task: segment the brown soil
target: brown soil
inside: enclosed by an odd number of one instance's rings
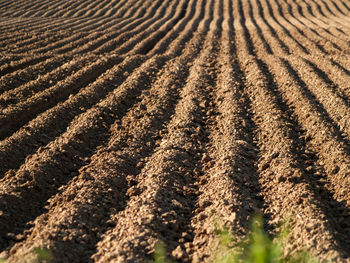
[[[14,262],[34,257],[32,248],[45,247],[51,251],[55,262],[145,262],[151,258],[156,244],[160,239],[165,244],[169,257],[176,262],[210,262],[217,240],[213,223],[217,217],[239,237],[247,232],[249,219],[258,212],[264,216],[266,230],[273,234],[278,230],[278,223],[286,217],[292,218],[291,238],[285,253],[307,249],[321,259],[350,263],[350,2],[346,0],[172,0],[24,1],[3,0],[0,5],[0,255]]]

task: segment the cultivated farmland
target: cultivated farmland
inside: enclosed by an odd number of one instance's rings
[[[286,254],[305,248],[320,259],[335,259],[340,262],[350,262],[350,0],[344,0],[29,0],[1,0],[0,5],[0,252],[10,263],[33,258],[33,248],[49,248],[56,262],[144,262],[151,259],[156,242],[162,240],[172,261],[195,262],[209,261],[216,243],[214,221],[218,218],[238,237],[246,232],[249,220],[256,212],[263,215],[267,229],[272,234],[281,220],[291,218],[293,222]]]

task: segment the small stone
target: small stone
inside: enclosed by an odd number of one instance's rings
[[[276,152],[271,155],[271,159],[277,158],[279,156],[279,152]]]
[[[306,170],[308,173],[312,173],[314,169],[315,168],[311,165],[307,167],[306,166]]]
[[[208,154],[206,153],[204,153],[202,158],[202,162],[209,162],[211,160]]]
[[[232,222],[236,220],[237,216],[238,215],[234,212],[232,212],[228,218],[229,221]]]
[[[339,172],[340,169],[338,165],[335,165],[331,172],[331,174],[335,174]]]
[[[186,253],[181,246],[180,244],[179,246],[178,246],[172,251],[172,255],[175,259],[180,260],[184,258],[184,257],[188,255]]]
[[[198,105],[202,108],[206,108],[206,106],[207,106],[205,101],[202,102]]]
[[[207,182],[207,178],[204,176],[203,175],[200,179],[200,183],[199,181],[200,185],[205,185]]]
[[[269,169],[270,164],[267,162],[260,164],[259,167],[259,171],[263,171],[267,169],[268,167]]]
[[[18,241],[22,241],[24,239],[24,235],[22,234],[17,234],[16,237],[17,242]]]
[[[126,194],[128,195],[126,196],[130,196],[128,197],[139,195],[141,192],[140,188],[136,187],[137,186],[132,186],[132,187],[128,189]]]

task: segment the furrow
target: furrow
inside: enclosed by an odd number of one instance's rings
[[[176,106],[174,114],[167,128],[166,132],[154,154],[147,159],[145,166],[137,176],[136,195],[134,189],[129,190],[131,196],[124,210],[111,217],[115,221],[116,227],[106,233],[103,240],[98,245],[98,252],[93,258],[100,262],[118,259],[125,262],[141,262],[146,255],[151,254],[158,239],[164,241],[173,257],[183,261],[189,261],[188,254],[175,252],[182,248],[176,248],[178,242],[183,243],[185,239],[189,242],[192,238],[191,230],[187,223],[191,215],[196,195],[196,188],[193,184],[196,176],[194,170],[200,156],[201,141],[205,139],[206,135],[203,129],[205,109],[200,104],[204,99],[204,88],[208,82],[209,67],[205,67],[210,51],[203,46],[203,51],[195,61],[189,72],[186,84],[180,94],[181,99]]]
[[[328,222],[327,227],[331,233],[323,236],[330,236],[334,241],[334,247],[340,255],[336,255],[323,248],[322,255],[331,258],[336,256],[341,258],[345,258],[349,257],[349,243],[347,239],[348,231],[339,226],[347,225],[340,220],[350,217],[349,203],[347,203],[349,199],[348,187],[349,183],[344,176],[349,170],[349,160],[347,146],[343,143],[338,131],[329,123],[322,107],[311,94],[306,84],[300,77],[287,60],[270,59],[266,61],[269,65],[281,90],[281,96],[290,106],[294,113],[295,117],[295,122],[299,128],[299,141],[303,142],[302,148],[306,151],[299,153],[299,162],[303,163],[304,176],[294,179],[306,181],[310,185],[318,201],[318,206],[322,209],[324,222]],[[339,219],[338,212],[345,216]],[[340,168],[337,164],[341,164]]]
[[[37,32],[34,37],[32,36],[33,32],[26,33],[25,35],[28,35],[28,39],[22,41],[18,41],[14,40],[12,45],[7,44],[4,48],[3,51],[11,50],[11,53],[26,53],[30,52],[30,54],[41,53],[39,54],[48,53],[53,53],[55,49],[57,49],[65,45],[69,44],[74,46],[77,41],[74,41],[77,36],[81,38],[86,37],[90,35],[94,36],[95,35],[101,35],[101,33],[94,34],[92,33],[89,34],[85,32],[83,33],[75,33],[70,30],[60,30],[59,32],[55,32],[47,30],[42,30],[41,32]],[[62,21],[58,21],[59,24],[62,24]],[[43,25],[41,29],[46,29]],[[67,42],[71,40],[71,43]]]
[[[100,2],[102,0],[97,0],[95,1],[83,1],[72,6],[68,9],[63,12],[63,11],[60,12],[56,14],[57,16],[67,18],[73,17],[73,16],[76,12],[76,10],[82,10],[86,8],[91,5],[95,5],[95,4]],[[95,11],[97,10],[93,10],[91,7],[91,10]]]
[[[22,69],[6,75],[0,78],[0,94],[4,93],[4,92],[13,90],[22,85],[33,80],[38,76],[43,75],[48,72],[53,71],[71,58],[68,56],[62,56],[60,57],[50,58],[33,66],[29,66]]]
[[[279,16],[279,15],[275,16],[270,0],[265,0],[262,6],[265,11],[273,18],[272,21],[276,23],[274,23],[276,29],[279,29],[275,32],[283,32],[282,36],[285,40],[285,43],[288,43],[290,46],[290,50],[301,51],[306,54],[310,53],[320,52],[327,55],[328,52],[324,50],[323,46],[319,45],[320,44],[311,38],[303,31],[308,31],[308,27],[302,27],[302,29],[298,28],[289,21],[284,18],[284,15]],[[274,7],[279,5],[278,1],[274,1]],[[284,22],[279,22],[280,18],[282,18]],[[287,27],[284,26],[285,23],[287,23]],[[292,26],[292,29],[289,28]]]
[[[7,74],[14,72],[14,71],[24,69],[29,66],[34,65],[43,61],[49,58],[49,57],[44,55],[40,55],[36,57],[31,57],[29,56],[19,60],[12,63],[5,64],[0,66],[0,77],[2,77]]]
[[[118,35],[118,37],[107,42],[103,45],[96,49],[96,52],[102,53],[109,52],[125,53],[129,51],[133,48],[140,42],[145,39],[151,34],[155,32],[174,15],[177,6],[180,2],[180,0],[175,1],[167,1],[153,2],[157,4],[155,5],[153,4],[150,9],[151,12],[147,12],[144,19],[137,21],[136,27],[132,30],[123,30],[122,34]],[[134,25],[131,26],[134,27]]]
[[[208,29],[212,19],[212,15],[211,11],[214,4],[214,0],[208,1],[202,0],[197,2],[195,6],[200,8],[196,9],[199,18],[195,19],[192,23],[188,23],[184,29],[179,35],[168,47],[165,51],[160,49],[162,45],[158,48],[153,50],[151,53],[156,52],[162,53],[164,52],[172,56],[180,56],[182,53],[185,47],[189,46],[191,42],[188,41],[191,39],[200,36],[205,33]],[[193,6],[189,5],[189,8],[194,8]],[[152,55],[154,54],[149,54]]]
[[[308,28],[304,26],[300,29],[294,25],[292,30],[289,30],[293,33],[291,33],[287,30],[289,29],[282,26],[282,23],[278,22],[279,27],[282,28],[283,32],[288,38],[286,38],[285,42],[288,43],[292,44],[291,50],[301,50],[303,53],[308,54],[313,53],[328,54],[328,51],[325,50],[323,46],[318,43],[320,40],[320,36],[315,34],[316,33],[312,32],[313,38],[315,35],[318,37],[317,41],[313,40],[314,39],[308,35],[310,34],[305,34],[304,30],[305,31],[308,32]],[[266,1],[266,6],[267,6],[270,11],[272,8],[269,2],[270,1]],[[273,16],[275,19],[275,21],[279,21],[278,20]],[[289,21],[289,26],[290,28],[291,24]],[[334,49],[333,47],[332,51],[333,53]]]
[[[106,17],[111,16],[112,13],[113,15],[113,10],[116,10],[117,8],[117,7],[116,3],[112,3],[115,1],[108,3],[108,1],[104,1],[106,2],[106,4],[102,6],[102,4],[99,8],[97,12],[88,11],[87,15],[93,17],[101,16],[102,17]],[[117,1],[117,4],[120,5],[122,4],[120,3],[124,1]],[[130,6],[134,6],[134,4],[133,4]]]
[[[287,11],[283,9],[283,5],[278,1],[274,0],[271,4],[270,1],[266,1],[271,14],[273,18],[279,26],[283,28],[283,30],[288,36],[293,37],[288,30],[288,27],[292,33],[293,32],[296,31],[300,37],[298,37],[302,43],[306,40],[307,42],[311,42],[313,46],[317,49],[321,50],[322,53],[330,53],[339,52],[342,48],[344,49],[345,44],[343,40],[337,39],[334,42],[333,37],[331,42],[327,37],[321,36],[318,32],[311,28],[305,25],[300,19],[295,17],[293,13],[289,10]],[[276,10],[277,16],[273,15],[274,9],[273,7],[278,8],[278,13]],[[320,45],[318,41],[323,41],[324,45]],[[287,9],[291,9],[290,4]],[[285,28],[282,24],[286,24],[286,28]],[[315,50],[315,48],[309,48]],[[313,40],[316,38],[318,40]],[[328,46],[331,45],[331,47]]]
[[[6,31],[7,37],[10,33],[11,37],[16,36],[19,32],[23,34],[23,32],[25,32],[29,30],[33,32],[39,31],[39,32],[43,31],[39,29],[45,28],[46,25],[55,24],[57,24],[59,20],[62,24],[62,19],[56,19],[55,17],[53,22],[52,19],[40,17],[41,18],[10,18],[15,22],[11,25],[9,25],[5,28],[2,29],[7,30]]]
[[[176,11],[167,17],[167,20],[164,20],[163,25],[154,33],[144,41],[141,42],[135,46],[131,53],[132,54],[146,54],[148,53],[154,48],[155,44],[161,41],[171,29],[175,27],[180,20],[184,18],[188,5],[188,1],[183,2],[185,3],[180,4]]]
[[[125,80],[130,73],[143,63],[146,58],[140,56],[128,57],[122,62],[100,76],[94,83],[83,88],[75,95],[68,98],[65,102],[61,103],[39,115],[18,131],[0,143],[0,160],[2,160],[0,171],[0,177],[3,177],[4,173],[11,169],[18,169],[28,155],[35,153],[39,147],[44,146],[64,132],[69,124],[73,119],[88,110],[101,100],[105,98],[109,92],[111,92]]]
[[[331,3],[332,8],[334,9],[336,13],[338,13],[341,17],[346,16],[348,12],[342,9],[341,6],[340,6],[334,1],[330,1]]]
[[[16,16],[25,17],[38,17],[48,10],[56,9],[60,6],[62,5],[62,1],[55,2],[53,5],[52,1],[41,1],[43,2],[39,2],[31,8],[21,8],[21,10],[15,14]]]
[[[60,102],[66,100],[70,95],[74,95],[76,93],[83,87],[95,81],[98,77],[101,74],[113,66],[116,62],[120,61],[120,57],[109,57],[105,58],[102,58],[84,68],[53,86],[43,91],[37,93],[25,101],[8,107],[1,111],[0,120],[1,125],[0,132],[0,138],[3,139],[11,134],[23,125],[39,114]]]
[[[0,5],[0,10],[4,9],[4,8],[6,9],[10,7],[11,5],[12,4],[17,2],[15,1],[10,1],[4,0]]]
[[[131,22],[134,17],[138,17],[141,9],[144,13],[148,4],[147,2],[139,2],[136,0],[132,1],[123,1],[118,5],[110,9],[107,13],[111,13],[106,15],[106,19],[96,18],[95,17],[87,20],[84,24],[75,24],[70,27],[76,32],[84,32],[92,30],[95,26],[99,26],[95,30],[106,30],[104,29],[110,30],[114,29],[114,25],[118,25],[118,22],[124,21],[130,19]],[[145,4],[142,9],[139,8],[143,5],[141,4]],[[94,21],[97,20],[97,22]]]
[[[334,189],[334,198],[340,202],[343,201],[350,207],[348,187],[349,183],[346,175],[350,169],[349,150],[347,139],[343,137],[338,126],[333,122],[324,107],[316,98],[317,95],[311,92],[310,88],[288,61],[283,59],[279,61],[278,65],[282,66],[284,74],[289,77],[289,82],[296,85],[291,85],[288,90],[293,90],[294,96],[298,96],[297,102],[295,97],[288,98],[293,104],[301,126],[306,132],[307,139],[313,147],[319,159],[323,162],[324,168],[327,173],[327,178]],[[341,186],[342,190],[336,190]]]
[[[13,3],[12,8],[7,8],[9,9],[8,12],[4,12],[4,16],[6,16],[6,14],[10,13],[11,15],[16,16],[16,10],[20,10],[24,8],[30,8],[32,6],[38,4],[34,2],[30,3],[23,1],[20,3]],[[15,8],[15,10],[12,9]]]
[[[319,25],[316,27],[320,29],[327,28],[327,26],[332,25],[336,30],[338,26],[339,27],[343,27],[342,24],[344,24],[345,21],[344,20],[340,23],[335,20],[337,19],[328,20],[323,18],[327,17],[323,14],[318,12],[317,17],[314,13],[315,4],[311,6],[312,2],[310,4],[305,2],[306,1],[302,1],[301,5],[306,9],[306,13],[305,17],[312,21],[316,24],[314,25]],[[328,33],[330,33],[331,32],[326,30],[328,29],[323,29]],[[337,29],[338,33],[342,34],[342,32],[338,30]]]
[[[248,112],[250,103],[243,93],[242,74],[236,64],[238,59],[233,56],[235,48],[232,44],[234,40],[232,1],[223,1],[223,33],[220,42],[220,53],[215,63],[219,66],[217,80],[209,95],[211,99],[205,107],[208,111],[208,119],[209,141],[206,146],[206,154],[202,159],[202,171],[199,183],[198,213],[192,220],[195,234],[193,242],[194,246],[192,258],[193,262],[210,262],[215,259],[214,249],[218,246],[218,238],[215,226],[218,222],[229,228],[235,236],[240,237],[245,234],[248,227],[247,223],[253,214],[258,212],[261,203],[257,195],[260,191],[260,184],[257,179],[256,174],[257,149],[253,141],[253,133],[254,125],[251,120]]]
[[[135,22],[135,20],[140,18],[144,16],[144,15],[148,9],[147,6],[150,4],[147,2],[140,2],[136,0],[132,1],[129,1],[125,4],[121,5],[121,7],[117,6],[110,9],[106,12],[105,18],[101,19],[101,18],[93,25],[98,25],[97,30],[105,30],[112,31],[122,27],[128,23]],[[79,32],[84,31],[91,30],[91,21],[81,26],[75,27],[74,30]]]
[[[343,133],[345,137],[350,138],[350,129],[349,125],[350,117],[348,113],[350,109],[349,99],[345,95],[340,92],[340,87],[335,84],[332,80],[330,80],[326,73],[319,68],[316,64],[307,59],[288,58],[288,61],[295,70],[306,85],[312,97],[314,97],[318,102],[322,106],[329,116],[331,122],[334,126],[338,127],[340,133]]]
[[[41,47],[37,46],[31,49],[32,54],[33,53],[54,53],[58,54],[67,53],[68,50],[69,52],[69,48],[73,48],[78,46],[78,45],[82,43],[86,43],[87,40],[93,40],[92,37],[98,37],[102,36],[102,33],[89,34],[87,33],[70,33],[69,36],[67,32],[67,36],[63,37],[57,41],[51,42],[52,43],[47,43]],[[71,52],[72,53],[75,51]]]
[[[36,46],[44,45],[43,42],[46,43],[43,41],[56,41],[60,38],[65,37],[63,36],[56,36],[50,33],[46,32],[40,35],[39,34],[33,35],[32,31],[28,33],[26,32],[22,32],[20,37],[15,37],[6,41],[2,41],[2,51],[6,52],[7,51],[11,51],[11,53],[24,53],[28,51],[30,49],[38,47]]]
[[[149,13],[143,18],[139,20],[136,20],[136,24],[133,23],[125,29],[123,29],[118,33],[113,32],[106,35],[107,36],[102,36],[93,41],[91,41],[86,44],[79,47],[79,52],[82,53],[94,51],[95,52],[106,53],[112,50],[105,50],[105,46],[113,45],[114,49],[116,44],[120,45],[125,42],[127,43],[131,41],[133,36],[137,36],[147,28],[157,23],[157,19],[159,19],[166,13],[166,8],[170,5],[170,1],[154,1],[152,5],[149,8]]]
[[[21,71],[15,74],[11,74],[8,79],[2,78],[5,86],[4,90],[7,90],[0,95],[0,109],[3,110],[11,105],[14,105],[18,103],[23,102],[30,97],[35,95],[35,93],[42,91],[56,84],[56,83],[73,74],[78,70],[82,68],[87,64],[95,61],[98,58],[91,56],[87,56],[82,58],[69,60],[72,58],[65,55],[65,57],[61,57],[57,62],[57,58],[50,62],[57,67],[51,71],[45,74],[38,74],[34,72],[35,67],[31,68],[30,67],[26,68],[25,72]],[[31,81],[26,79],[26,75],[21,73],[32,74],[37,78]],[[39,65],[38,69],[43,70],[42,65]],[[25,84],[19,85],[20,82],[26,82]],[[44,69],[46,72],[47,68]]]
[[[47,210],[44,207],[50,197],[59,192],[59,188],[67,183],[77,175],[80,168],[89,163],[90,157],[96,152],[98,145],[102,146],[108,141],[109,135],[110,125],[118,119],[125,115],[128,110],[137,100],[142,91],[148,87],[158,71],[169,58],[166,56],[158,56],[151,59],[138,70],[133,73],[123,84],[105,99],[86,112],[75,118],[67,129],[67,131],[44,147],[40,148],[35,154],[26,159],[26,162],[15,172],[7,174],[0,182],[0,210],[5,212],[0,217],[1,225],[7,226],[1,229],[1,237],[10,240],[6,245],[13,245],[13,239],[11,233],[21,233],[30,226],[29,221],[34,219]],[[16,247],[10,252],[10,256],[15,253]]]
[[[29,17],[36,14],[38,10],[43,10],[44,8],[48,8],[50,5],[50,1],[44,1],[35,3],[35,1],[32,5],[28,6],[28,5],[21,8],[16,12],[12,14],[11,15],[19,17]],[[56,4],[57,5],[53,5],[53,9],[54,8],[58,5]],[[52,7],[52,2],[51,5]]]
[[[276,22],[274,15],[271,11],[271,9],[265,7],[270,7],[270,3],[269,0],[263,1],[252,1],[257,7],[259,16],[258,17],[262,19],[263,23],[261,24],[266,25],[267,29],[265,31],[269,31],[269,35],[268,39],[272,39],[276,41],[276,42],[280,47],[286,54],[290,54],[292,50],[296,48],[299,49],[302,47],[301,43],[292,37],[288,30],[281,26],[281,24]],[[288,42],[286,41],[286,37],[292,40],[293,45],[288,47]],[[284,32],[281,35],[280,32]]]
[[[258,46],[265,49],[265,53],[266,52],[270,54],[274,54],[270,45],[267,41],[260,27],[257,23],[256,18],[255,20],[256,15],[254,16],[252,9],[251,0],[250,0],[246,2],[244,2],[241,6],[242,12],[245,12],[244,16],[246,20],[246,24],[247,30],[253,31],[254,33],[250,35],[252,36],[252,40],[256,38],[257,38],[256,42],[260,42]]]
[[[36,219],[35,224],[27,241],[18,250],[29,250],[37,242],[44,243],[48,246],[55,247],[55,255],[63,261],[68,260],[72,262],[77,261],[77,257],[70,258],[61,253],[67,249],[79,251],[79,260],[83,259],[87,261],[91,254],[84,252],[87,250],[93,252],[96,244],[100,237],[113,223],[108,221],[108,215],[122,209],[127,201],[127,197],[130,192],[126,190],[133,187],[135,183],[134,177],[140,170],[143,159],[150,155],[157,143],[156,141],[164,124],[171,116],[178,96],[178,90],[182,81],[186,76],[186,65],[195,53],[190,54],[186,53],[183,57],[172,60],[161,70],[155,82],[150,85],[149,91],[143,92],[141,96],[141,101],[137,104],[119,121],[112,126],[109,142],[94,155],[88,165],[80,169],[80,174],[64,187],[64,192],[54,197],[49,201],[50,205],[47,213]],[[61,237],[77,228],[76,235],[70,235],[69,241]],[[61,216],[63,210],[72,220],[67,223],[66,216]],[[52,233],[48,239],[46,233]],[[79,225],[74,224],[78,219]],[[102,217],[105,223],[101,224]],[[56,220],[60,217],[64,220]]]
[[[327,4],[333,2],[331,1],[326,1],[328,2],[322,1],[317,1],[317,2],[312,0],[311,2],[315,5],[317,9],[325,19],[328,23],[332,23],[337,22],[341,24],[347,20],[348,19],[341,14],[340,13],[336,14],[338,12],[335,10],[330,8],[333,6]]]
[[[39,49],[35,52],[44,52],[45,50],[45,49],[48,50],[48,48],[45,48],[44,50]],[[69,46],[74,45],[76,45],[76,43],[69,43]],[[78,43],[82,41],[83,40],[79,40]],[[63,48],[63,50],[66,50],[66,48]],[[57,44],[60,45],[60,43]],[[64,43],[64,40],[63,41]]]
[[[289,106],[281,97],[277,89],[278,85],[264,62],[253,53],[249,54],[251,49],[248,44],[249,38],[238,30],[235,31],[240,32],[236,37],[237,45],[237,55],[239,63],[245,76],[246,94],[250,98],[252,105],[253,120],[257,127],[255,134],[256,143],[260,149],[258,169],[259,181],[262,187],[262,192],[265,204],[265,215],[270,215],[268,222],[273,227],[288,216],[293,221],[290,236],[290,241],[291,246],[286,248],[288,254],[300,249],[308,248],[314,253],[326,258],[340,257],[340,247],[333,241],[338,239],[329,217],[324,212],[324,206],[308,182],[308,177],[298,160],[298,128],[289,113]],[[243,27],[242,23],[236,22],[235,28]],[[267,57],[267,54],[262,52],[263,57]],[[275,56],[268,56],[271,59]],[[294,96],[294,92],[289,95]],[[236,17],[240,16],[239,12]]]
[[[70,11],[68,10],[75,9],[73,8],[77,6],[81,3],[84,3],[84,1],[80,0],[72,2],[66,1],[66,3],[62,5],[57,8],[56,8],[52,10],[56,11],[49,16],[56,17],[61,17],[68,12]]]
[[[82,2],[78,5],[74,6],[70,9],[65,11],[65,13],[59,16],[67,18],[71,17],[75,17],[75,15],[77,12],[77,10],[79,10],[83,11],[88,9],[95,12],[97,11],[96,9],[94,10],[95,7],[102,2],[106,2],[103,0],[98,0],[94,1],[86,1]]]
[[[169,54],[180,55],[182,50],[182,46],[184,46],[188,39],[189,39],[193,36],[194,32],[196,32],[201,20],[203,19],[205,6],[201,1],[190,1],[188,5],[187,12],[183,20],[172,30],[170,34],[161,41],[157,43],[154,47],[149,53],[150,56],[162,53],[165,49]]]

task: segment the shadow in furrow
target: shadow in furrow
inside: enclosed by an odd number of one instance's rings
[[[47,144],[55,138],[64,133],[70,122],[77,116],[84,113],[101,100],[105,99],[109,92],[113,92],[116,86],[121,85],[126,78],[124,72],[131,72],[137,68],[139,64],[142,64],[143,59],[131,58],[120,64],[116,70],[112,69],[108,71],[106,76],[100,81],[92,85],[83,88],[80,92],[63,103],[56,106],[43,113],[23,127],[17,132],[0,143],[0,157],[3,161],[0,167],[0,179],[10,169],[18,169],[28,155],[33,154],[38,150],[38,148]],[[107,79],[107,75],[114,75],[111,79]]]
[[[15,108],[10,108],[6,115],[4,114],[0,121],[2,125],[0,128],[0,139],[2,140],[12,134],[33,118],[39,114],[58,104],[60,102],[67,100],[70,95],[74,95],[80,91],[83,87],[92,83],[102,74],[114,66],[114,63],[118,63],[122,60],[114,58],[106,61],[98,61],[86,68],[83,68],[73,75],[69,77],[69,80],[60,82],[54,86],[35,95],[24,102],[17,104],[19,106]]]
[[[251,0],[249,0],[248,2],[247,0],[249,7],[249,17],[255,27],[260,38],[267,53],[272,54],[273,54],[273,52],[270,46],[266,40],[259,25],[258,24],[253,13],[252,7]],[[260,12],[259,15],[261,15]]]
[[[0,77],[13,72],[17,70],[24,69],[29,66],[39,63],[49,58],[49,56],[39,56],[39,57],[31,59],[30,59],[27,61],[16,63],[18,65],[9,65],[0,67]]]
[[[240,132],[239,136],[256,150],[254,158],[251,157],[243,146],[242,153],[235,161],[234,170],[239,172],[242,168],[242,163],[247,169],[247,174],[243,176],[243,180],[238,182],[238,194],[242,200],[249,200],[253,199],[258,206],[257,208],[262,212],[265,205],[262,193],[262,187],[258,179],[257,157],[259,154],[259,148],[254,139],[254,133],[258,128],[253,119],[252,106],[252,102],[246,93],[247,87],[244,86],[245,80],[244,72],[237,61],[237,44],[235,36],[234,20],[233,13],[232,0],[230,0],[228,8],[229,18],[229,31],[228,36],[230,41],[235,44],[229,46],[229,51],[236,62],[232,63],[233,75],[238,85],[237,90],[233,99],[239,103],[238,107],[242,109],[239,112],[239,118],[246,123],[240,127],[239,126]],[[238,220],[245,228],[249,228],[247,218],[252,217],[257,211],[252,210],[251,208],[249,216],[244,213],[246,212],[237,213]],[[270,214],[264,213],[263,215],[265,222],[268,222],[270,218]],[[237,211],[244,209],[241,206]]]
[[[62,142],[58,139],[59,146],[53,144],[55,148],[60,147],[56,151],[45,157],[45,162],[36,168],[36,163],[29,163],[28,165],[33,166],[33,170],[26,166],[17,173],[21,172],[21,176],[17,181],[11,193],[3,193],[0,198],[0,211],[7,211],[0,215],[0,222],[2,226],[0,234],[0,249],[5,249],[13,244],[17,238],[16,235],[22,233],[31,226],[30,221],[48,211],[45,207],[47,200],[58,192],[60,187],[66,184],[77,175],[80,168],[86,165],[90,158],[96,150],[98,146],[104,145],[109,137],[109,128],[116,119],[121,119],[134,104],[140,100],[140,94],[144,89],[148,89],[151,82],[151,79],[164,64],[167,58],[164,56],[159,58],[155,63],[157,68],[152,69],[152,74],[146,71],[141,73],[139,78],[133,86],[132,90],[122,96],[119,101],[117,110],[100,106],[94,109],[102,113],[97,116],[98,120],[90,120],[92,126],[85,130],[83,129],[67,142]],[[9,174],[0,182],[3,183],[15,176],[15,174]],[[46,151],[49,149],[43,149],[38,154]],[[72,131],[67,131],[68,137]],[[85,123],[80,123],[77,125],[85,125]]]
[[[300,16],[307,20],[309,22],[315,25],[316,26],[318,26],[314,21],[308,18],[307,17],[304,13],[303,9],[302,8],[299,4],[298,2],[294,1],[292,2],[297,6],[297,10]]]
[[[254,46],[252,40],[251,36],[248,29],[246,25],[246,19],[244,13],[242,4],[242,0],[238,0],[238,10],[240,15],[240,19],[239,20],[244,32],[243,32],[246,43],[248,50],[249,55],[255,56]]]
[[[161,40],[169,31],[170,30],[175,27],[178,22],[185,16],[187,8],[189,1],[185,1],[184,7],[183,5],[181,8],[181,10],[179,16],[169,25],[168,30],[158,30],[158,31],[146,45],[141,49],[137,52],[140,54],[146,55],[147,54],[154,48],[157,43],[161,41]]]
[[[297,160],[299,165],[303,170],[305,175],[301,180],[307,183],[317,199],[317,205],[323,212],[326,216],[328,220],[326,225],[333,237],[337,248],[344,258],[350,257],[350,243],[348,238],[350,235],[350,210],[345,201],[339,201],[334,198],[334,194],[327,187],[324,179],[327,175],[324,169],[321,165],[316,153],[305,149],[309,149],[305,140],[305,134],[298,123],[295,123],[295,128],[301,132],[296,139],[301,142],[299,157]]]
[[[350,8],[347,4],[347,3],[341,0],[340,2],[341,2],[348,11],[350,11]]]
[[[348,15],[342,10],[342,9],[335,1],[331,0],[331,2],[336,9],[341,15],[346,16]]]
[[[259,0],[255,2],[258,5],[259,13],[260,16],[263,21],[268,28],[271,34],[277,41],[285,53],[290,54],[290,50],[288,46],[281,40],[276,31],[270,24],[266,18],[265,17],[262,5],[260,0]],[[269,14],[279,26],[281,27],[288,36],[291,36],[289,32],[278,22],[276,22],[278,20],[276,19],[275,19],[269,0],[266,0],[266,3],[268,7]],[[292,38],[295,43],[300,44],[293,38]]]
[[[287,60],[283,58],[280,59],[280,60],[290,74],[298,84],[300,88],[300,90],[303,94],[310,102],[315,108],[315,109],[319,114],[319,116],[322,120],[330,125],[332,129],[333,134],[336,140],[343,146],[344,150],[349,157],[350,155],[350,150],[348,146],[349,144],[350,146],[350,141],[346,138],[343,135],[339,126],[334,121],[330,116],[329,114],[321,104],[316,98],[314,94],[309,90],[306,83],[302,80],[298,74]]]
[[[289,31],[275,16],[271,5],[270,0],[266,0],[266,2],[270,15],[275,22],[280,26],[285,34],[296,43],[299,48],[302,49],[305,54],[310,54],[310,53],[307,48],[304,47]],[[296,30],[300,34],[306,38],[305,33],[293,24],[287,19],[283,13],[282,8],[279,2],[275,0],[274,2],[278,7],[280,17]],[[291,9],[291,7],[288,3],[288,10],[290,15],[296,20],[300,23],[304,25],[305,24],[295,17]]]
[[[318,77],[319,77],[326,83],[328,88],[339,98],[340,98],[346,107],[350,109],[350,102],[348,97],[340,91],[338,86],[331,80],[329,78],[325,72],[320,69],[313,63],[309,60],[304,58],[302,59],[314,70]]]
[[[268,87],[270,88],[269,92],[275,101],[275,105],[284,113],[283,118],[283,122],[291,124],[291,138],[293,138],[292,151],[296,156],[294,158],[303,174],[303,178],[293,178],[295,184],[300,183],[307,183],[309,189],[314,195],[317,207],[320,208],[327,217],[326,226],[336,241],[336,246],[346,258],[350,255],[349,251],[350,243],[347,238],[350,231],[345,229],[350,229],[349,227],[350,209],[347,207],[345,202],[340,202],[334,199],[332,194],[326,187],[322,177],[326,174],[324,170],[321,173],[322,175],[315,174],[315,170],[312,170],[318,162],[316,153],[309,151],[305,139],[305,133],[299,123],[293,116],[293,111],[283,99],[270,71],[269,72],[268,67],[262,60],[257,60],[259,67],[268,79],[269,83]],[[311,164],[313,168],[310,170],[309,168]]]
[[[334,59],[330,59],[330,62],[339,69],[343,72],[349,76],[350,76],[350,70],[344,67],[336,61]]]

